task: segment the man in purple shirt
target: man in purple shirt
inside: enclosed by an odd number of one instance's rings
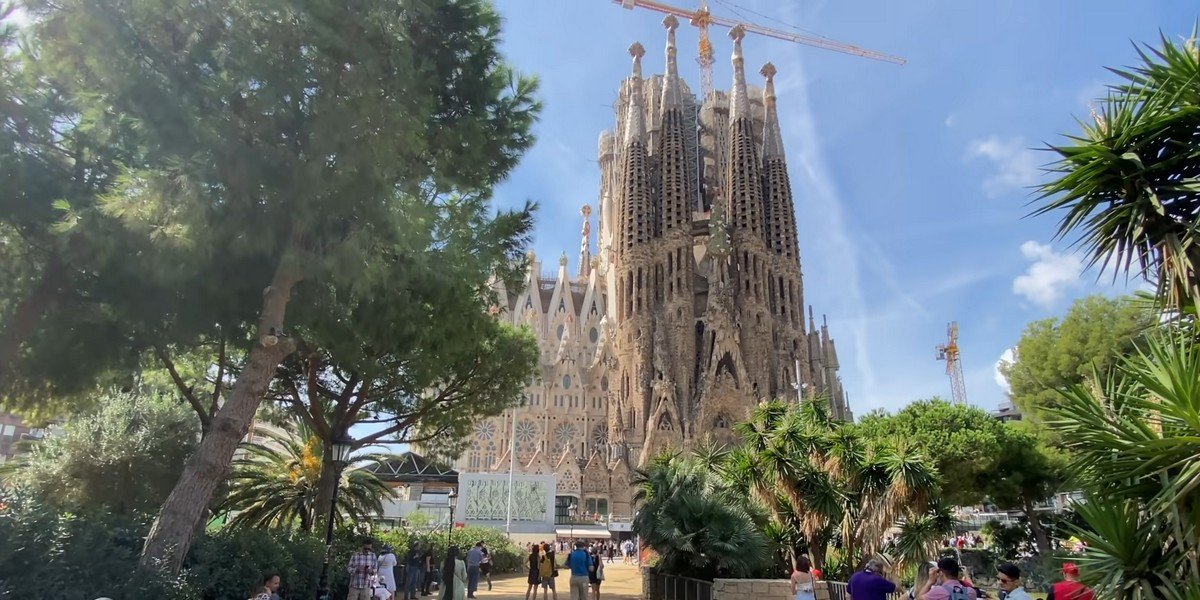
[[[896,584],[885,577],[885,564],[883,560],[878,558],[872,558],[867,563],[863,571],[858,572],[852,575],[847,585],[847,600],[887,600],[888,596],[896,591]]]

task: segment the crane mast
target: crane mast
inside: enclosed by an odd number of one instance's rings
[[[626,9],[644,8],[685,19],[692,25],[699,29],[698,62],[701,69],[701,83],[702,97],[707,97],[713,90],[712,69],[715,61],[712,42],[709,36],[709,28],[714,25],[730,28],[740,25],[748,32],[824,49],[902,65],[906,62],[903,58],[886,54],[833,40],[820,36],[782,30],[751,23],[714,15],[709,11],[706,0],[701,0],[699,8],[690,10],[654,0],[612,0]]]
[[[967,405],[965,385],[961,364],[960,348],[958,342],[959,327],[956,322],[950,322],[947,328],[947,343],[937,346],[937,359],[946,361],[946,372],[951,381],[951,389],[953,402],[958,405]]]

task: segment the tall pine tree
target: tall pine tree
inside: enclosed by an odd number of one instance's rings
[[[488,306],[482,273],[513,268],[527,242],[532,209],[494,213],[485,198],[531,144],[530,128],[537,111],[534,80],[516,75],[498,55],[499,17],[480,0],[353,0],[349,2],[222,0],[192,4],[160,0],[25,0],[33,20],[31,49],[43,69],[79,104],[80,126],[113,114],[134,132],[137,161],[118,161],[122,169],[93,205],[65,206],[57,230],[85,232],[90,223],[118,224],[136,239],[139,253],[127,256],[116,273],[97,273],[106,286],[134,280],[133,293],[111,296],[110,317],[129,327],[109,336],[112,342],[142,350],[209,345],[216,325],[244,355],[232,387],[157,518],[143,550],[143,566],[177,568],[280,363],[297,350],[322,319],[336,320],[383,291],[395,291],[436,271],[441,279],[462,279],[473,298],[428,327],[455,327]],[[359,318],[343,332],[356,342],[404,320],[404,303],[394,302],[380,318]],[[21,352],[38,356],[42,336],[33,331]],[[414,342],[438,340],[437,332],[426,332]],[[293,327],[291,313],[304,317],[305,326]],[[44,327],[59,332],[70,343],[70,328]]]

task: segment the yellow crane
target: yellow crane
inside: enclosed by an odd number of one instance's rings
[[[739,25],[748,32],[824,49],[902,65],[906,63],[905,59],[833,40],[820,36],[776,29],[756,24],[714,15],[708,9],[707,0],[702,0],[698,9],[690,10],[654,0],[612,0],[626,9],[644,8],[686,19],[691,24],[699,29],[699,53],[698,62],[701,68],[701,89],[704,98],[713,91],[712,70],[714,62],[713,46],[709,36],[709,28],[714,25],[732,28]]]
[[[937,346],[937,359],[946,361],[946,372],[951,381],[952,398],[955,404],[963,405],[967,404],[964,377],[962,372],[960,350],[958,339],[959,328],[956,322],[950,322],[947,328],[947,343]]]

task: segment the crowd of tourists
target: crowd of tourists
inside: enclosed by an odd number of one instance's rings
[[[988,593],[973,582],[969,572],[954,557],[944,557],[928,564],[928,574],[920,585],[908,590],[905,596],[908,600],[978,600],[988,598]],[[896,574],[887,559],[873,558],[867,562],[863,570],[852,575],[846,587],[846,600],[890,600],[898,591],[903,593],[897,582]],[[1080,571],[1076,564],[1067,562],[1062,567],[1062,579],[1049,587],[1046,600],[1095,600],[1094,591],[1079,582]],[[1012,563],[1004,563],[996,568],[995,578],[1001,600],[1033,600],[1024,585],[1021,568]],[[820,578],[812,575],[807,559],[802,557],[797,563],[792,576],[792,593],[795,600],[815,600],[812,583]]]
[[[617,545],[609,542],[590,544],[585,541],[576,541],[573,548],[561,562],[561,566],[570,571],[568,595],[569,600],[600,600],[600,590],[605,577],[605,562],[612,563],[617,551]],[[536,600],[538,589],[542,591],[542,600],[558,600],[556,585],[560,565],[555,548],[564,551],[568,548],[565,541],[553,545],[549,543],[530,544],[527,559],[528,570],[526,600]],[[632,543],[627,541],[627,547],[632,548]]]

